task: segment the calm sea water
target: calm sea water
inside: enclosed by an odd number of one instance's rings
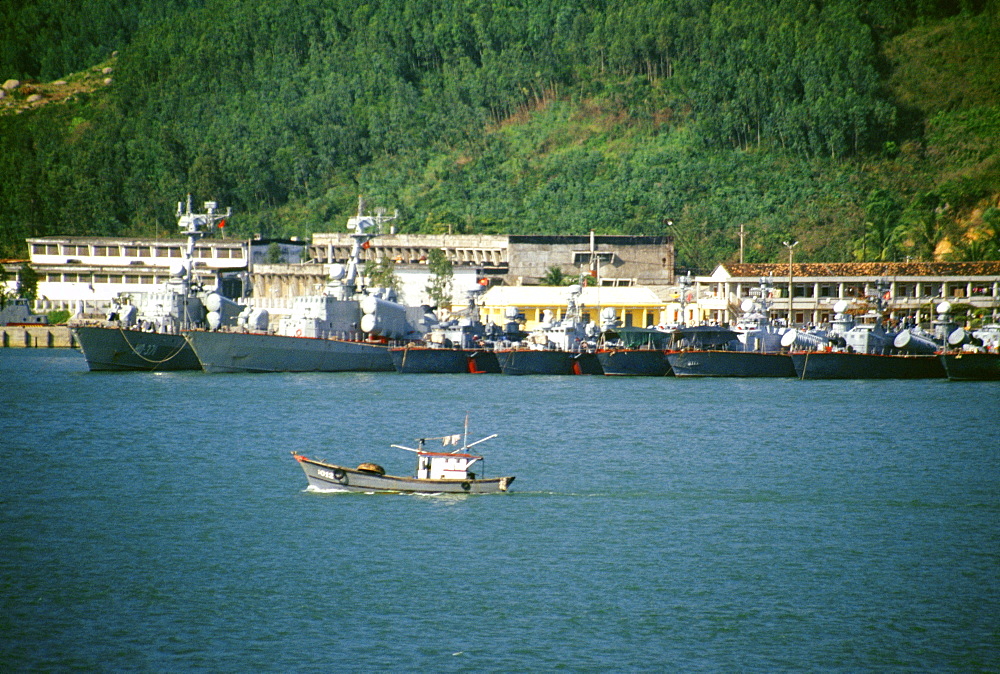
[[[994,670],[1000,669],[1000,385],[994,383],[705,380],[359,374],[215,375],[200,373],[88,373],[82,356],[72,350],[0,350],[3,427],[0,460],[0,671],[86,669],[144,671],[599,670]],[[305,478],[289,450],[349,465],[374,460],[394,473],[410,473],[413,457],[388,445],[461,430],[467,412],[474,433],[501,435],[484,446],[487,474],[516,474],[511,494],[450,497],[319,494],[305,491]]]

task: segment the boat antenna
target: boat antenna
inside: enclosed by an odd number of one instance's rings
[[[464,428],[463,447],[463,451],[468,448],[468,425],[469,415],[468,410],[465,416]]]

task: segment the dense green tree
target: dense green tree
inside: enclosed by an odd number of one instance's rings
[[[865,216],[859,250],[854,254],[859,261],[894,261],[898,259],[900,244],[904,234],[904,228],[901,223],[903,204],[889,191],[881,188],[875,190],[869,195],[865,208]]]
[[[969,45],[953,62],[994,65],[993,15],[980,0],[829,0],[785,0],[766,6],[726,0],[638,0],[629,3],[550,0],[536,3],[409,0],[362,4],[340,0],[138,0],[126,7],[108,0],[21,0],[0,6],[0,72],[49,79],[101,62],[117,48],[112,86],[22,114],[0,114],[0,255],[22,257],[25,237],[49,234],[158,234],[173,230],[173,203],[188,191],[215,199],[241,214],[230,231],[236,235],[286,236],[339,226],[358,192],[400,206],[410,231],[664,234],[667,219],[691,244],[678,261],[699,270],[734,255],[739,223],[753,224],[748,259],[775,260],[789,231],[804,242],[801,255],[842,259],[852,254],[865,222],[880,231],[885,221],[869,211],[868,194],[886,188],[906,205],[899,219],[906,231],[877,255],[930,257],[955,221],[994,194],[999,122],[995,78],[977,74],[974,89],[914,99],[940,101],[941,110],[912,110],[891,95],[886,45],[902,31],[931,22],[958,35],[941,56]],[[927,172],[898,177],[920,152]],[[892,169],[881,165],[887,141],[894,144]]]
[[[452,263],[441,249],[434,248],[429,251],[427,262],[430,275],[428,284],[425,289],[430,299],[438,309],[450,309],[452,297],[452,287],[454,273]]]
[[[21,266],[18,272],[18,280],[17,293],[19,297],[26,299],[32,302],[37,298],[37,289],[39,278],[38,273],[31,267],[29,263],[24,262]]]
[[[380,257],[374,260],[366,262],[365,267],[365,275],[368,277],[369,285],[373,287],[390,289],[397,293],[401,291],[401,282],[395,272],[395,267],[393,261],[385,257]]]
[[[566,280],[566,276],[560,267],[556,266],[551,266],[546,269],[546,273],[541,280],[541,285],[550,286],[560,286],[565,284]]]

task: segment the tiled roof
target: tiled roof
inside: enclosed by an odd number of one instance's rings
[[[792,275],[798,277],[818,277],[825,276],[840,277],[863,276],[869,277],[916,276],[993,276],[1000,275],[1000,261],[958,262],[864,262],[842,263],[792,263]],[[758,277],[772,274],[776,277],[788,276],[789,267],[787,263],[735,263],[723,265],[732,277]]]

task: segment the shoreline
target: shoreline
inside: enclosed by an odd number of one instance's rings
[[[18,325],[0,326],[0,347],[7,348],[77,348],[79,344],[70,328],[65,325],[34,325],[30,326]]]

